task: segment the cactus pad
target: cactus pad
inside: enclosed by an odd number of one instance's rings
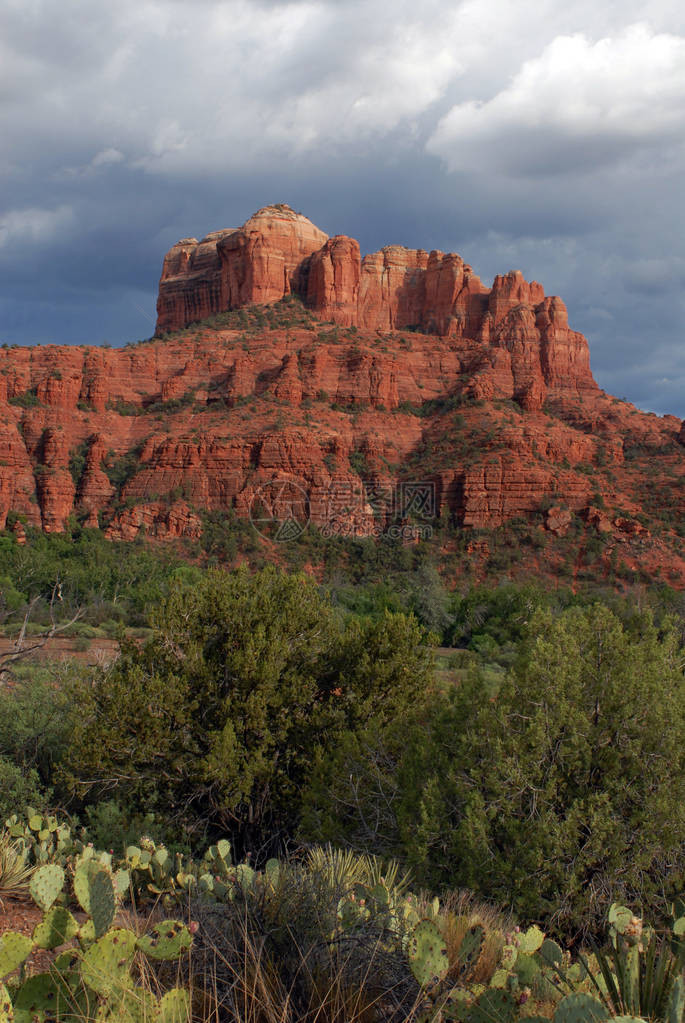
[[[47,1017],[52,1019],[57,1015],[59,998],[57,986],[49,974],[43,973],[28,978],[17,992],[14,1001],[14,1008],[18,1014],[28,1013],[32,1020],[43,1020]]]
[[[455,987],[448,992],[439,1002],[436,1006],[440,1013],[442,1019],[453,1021],[457,1023],[465,1023],[473,1000],[467,991]]]
[[[671,990],[667,1006],[666,1013],[667,1023],[682,1023],[685,1019],[685,977],[681,976],[676,979]]]
[[[13,1008],[9,993],[4,984],[0,981],[0,1023],[13,1023],[14,1017]]]
[[[152,992],[140,987],[133,987],[126,984],[112,991],[107,1000],[108,1013],[107,1020],[111,1023],[152,1023],[157,1019],[158,1007],[157,1000]]]
[[[540,974],[540,967],[532,955],[520,953],[513,968],[521,987],[531,987]]]
[[[110,874],[106,867],[92,857],[80,861],[74,872],[74,893],[83,910],[92,918],[97,936],[103,934],[111,924],[114,916],[114,885]]]
[[[62,890],[65,880],[64,870],[58,864],[48,864],[37,869],[32,876],[29,888],[32,896],[39,908],[46,912],[50,909]]]
[[[161,998],[155,1023],[188,1023],[190,1016],[190,1002],[189,993],[185,990],[177,988],[169,991]]]
[[[89,891],[90,911],[93,922],[96,938],[102,936],[112,924],[115,914],[115,897],[113,881],[109,873],[104,870],[97,870],[90,876]]]
[[[0,980],[17,969],[27,958],[33,949],[33,943],[32,939],[15,932],[6,932],[0,936]]]
[[[115,991],[120,990],[127,980],[136,945],[136,937],[132,932],[124,929],[114,929],[105,934],[88,949],[84,956],[81,970],[83,981],[96,993],[105,997],[111,996]]]
[[[505,944],[500,955],[500,968],[508,970],[512,969],[518,956],[518,948],[513,944]]]
[[[147,934],[138,939],[137,945],[149,958],[161,960],[175,960],[192,945],[192,937],[186,925],[176,920],[164,920]]]
[[[128,870],[121,868],[114,875],[113,879],[115,894],[118,898],[121,898],[128,892],[130,884],[130,875]]]
[[[479,925],[474,925],[467,930],[462,940],[458,953],[458,961],[461,973],[466,973],[475,967],[481,954],[485,938],[484,928]]]
[[[563,959],[563,952],[559,945],[554,941],[550,939],[545,939],[540,949],[540,954],[546,965],[557,966],[561,966]]]
[[[446,974],[449,964],[445,942],[437,927],[432,921],[422,920],[416,926],[410,936],[407,947],[407,952],[412,972],[415,978],[422,987],[430,985],[438,981]]]
[[[609,909],[608,920],[611,932],[622,934],[630,927],[633,917],[632,911],[628,908],[614,902]]]
[[[554,1016],[554,1023],[599,1023],[607,1018],[609,1010],[600,1002],[589,995],[581,992],[569,994],[563,998],[557,1007]]]
[[[66,908],[57,906],[51,909],[46,913],[43,919],[35,928],[33,934],[33,941],[40,949],[54,949],[74,938],[78,934],[79,924],[73,916]]]
[[[518,1014],[518,1008],[512,995],[506,990],[488,988],[482,993],[472,1007],[467,1018],[467,1023],[513,1023]]]
[[[251,886],[255,879],[256,875],[255,871],[247,864],[241,862],[235,869],[236,880],[244,891],[248,889]]]
[[[520,951],[528,955],[532,955],[540,949],[545,939],[544,933],[537,926],[533,926],[517,936],[517,944]]]

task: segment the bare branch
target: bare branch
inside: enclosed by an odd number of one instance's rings
[[[40,596],[34,597],[26,608],[19,633],[13,644],[13,649],[0,654],[0,680],[6,675],[17,662],[29,657],[38,650],[44,648],[50,639],[65,631],[83,616],[85,612],[85,607],[79,605],[73,615],[67,620],[61,622],[56,619],[55,612],[55,605],[63,603],[61,582],[58,580],[53,587],[49,606],[50,624],[37,634],[27,638],[27,631],[32,614],[40,600]]]

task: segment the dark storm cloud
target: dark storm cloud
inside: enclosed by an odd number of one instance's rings
[[[648,23],[639,3],[479,0],[381,3],[187,0],[126,0],[106,5],[99,0],[5,0],[0,11],[0,341],[122,342],[152,333],[156,287],[163,253],[177,238],[238,225],[263,204],[287,200],[329,233],[351,233],[367,252],[389,243],[459,251],[488,282],[494,274],[515,267],[565,298],[572,325],[588,334],[596,376],[604,388],[655,410],[685,415],[685,301],[684,147],[685,25],[678,5],[662,0],[650,5]]]

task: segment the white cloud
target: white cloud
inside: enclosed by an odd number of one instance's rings
[[[27,246],[53,240],[72,220],[73,212],[70,206],[62,205],[53,210],[37,208],[28,208],[12,210],[0,215],[0,248],[12,245]]]
[[[444,158],[451,170],[472,170],[483,165],[496,174],[540,175],[593,170],[597,167],[622,163],[644,149],[681,145],[685,129],[685,37],[665,33],[655,34],[646,24],[637,22],[616,35],[592,42],[583,34],[555,37],[537,58],[526,61],[505,88],[486,101],[470,99],[454,106],[440,121],[428,143],[428,150]]]
[[[109,147],[99,151],[92,160],[90,166],[94,168],[120,163],[125,159],[123,153],[119,150],[113,147]]]

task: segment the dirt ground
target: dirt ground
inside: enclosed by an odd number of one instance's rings
[[[115,658],[118,648],[117,640],[104,638],[94,638],[88,641],[90,646],[85,650],[75,648],[83,641],[60,637],[55,637],[46,642],[44,646],[38,648],[30,655],[33,660],[56,662],[74,660],[94,666],[108,664]],[[10,652],[14,649],[13,640],[7,637],[0,636],[0,656]],[[32,638],[28,636],[26,646],[31,645]]]
[[[43,914],[30,897],[23,899],[0,896],[0,934],[9,931],[21,933],[27,936],[31,936],[36,925],[42,920]],[[29,957],[26,963],[27,972],[32,973],[45,971],[54,954],[42,950],[34,953]]]

